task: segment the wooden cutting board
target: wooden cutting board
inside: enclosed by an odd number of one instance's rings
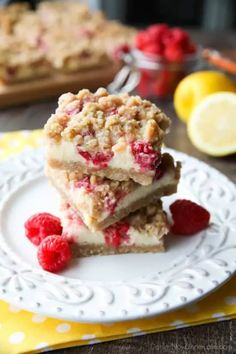
[[[0,86],[0,108],[21,104],[29,103],[57,96],[65,92],[76,92],[82,88],[87,88],[93,90],[99,87],[106,87],[113,79],[119,69],[119,65],[113,64],[110,66],[93,68],[88,71],[82,71],[77,73],[67,74],[59,74],[46,78],[37,79],[33,81],[30,81],[8,85]]]

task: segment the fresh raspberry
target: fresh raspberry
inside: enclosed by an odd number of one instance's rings
[[[156,24],[149,26],[147,29],[147,31],[149,35],[152,42],[155,42],[161,44],[164,36],[169,32],[169,28],[167,24]]]
[[[163,55],[163,46],[159,43],[151,43],[144,47],[143,51],[146,53],[154,55],[158,55],[159,56]]]
[[[72,258],[71,250],[67,241],[64,237],[58,237],[58,235],[51,235],[44,239],[39,246],[37,255],[39,263],[44,270],[51,272],[58,272],[64,269]]]
[[[180,28],[172,28],[171,31],[172,36],[174,44],[178,44],[183,46],[189,42],[189,34],[185,31]]]
[[[113,156],[113,152],[107,153],[106,154],[101,152],[95,153],[93,156],[90,152],[82,150],[80,145],[77,145],[77,151],[87,162],[91,162],[95,165],[100,167],[98,168],[106,168],[109,162]]]
[[[128,223],[123,223],[119,222],[109,227],[104,230],[105,237],[105,241],[108,246],[111,246],[116,248],[120,246],[123,241],[128,239],[128,235],[129,225]]]
[[[162,43],[165,48],[173,42],[173,37],[171,29],[170,29],[165,33],[163,34],[162,39]]]
[[[162,57],[171,62],[182,62],[185,54],[195,53],[196,49],[195,45],[191,43],[188,33],[180,28],[171,28],[166,24],[156,24],[148,27],[146,30],[138,32],[136,36],[135,43],[135,47],[148,54],[157,55]]]
[[[142,31],[138,32],[135,38],[135,47],[141,50],[142,50],[148,45],[152,42],[151,41],[149,34],[148,35],[147,31]]]
[[[160,160],[160,156],[159,152],[155,151],[150,143],[142,141],[136,141],[132,143],[131,144],[131,150],[134,157],[136,163],[140,165],[142,171],[152,170],[155,169]]]
[[[33,215],[26,221],[24,225],[25,229],[25,234],[30,241],[31,241],[34,245],[39,246],[43,239],[50,235],[54,234],[57,235],[61,235],[62,231],[62,228],[61,223],[59,218],[49,213],[39,213]]]
[[[183,235],[192,235],[208,227],[210,218],[210,213],[206,209],[195,203],[189,200],[184,199],[180,199],[175,201],[175,202],[171,204],[170,209],[174,223],[171,228],[172,234]]]
[[[184,58],[184,52],[182,48],[177,44],[175,43],[173,43],[171,44],[165,48],[164,55],[167,60],[171,62],[182,62]]]
[[[87,192],[92,192],[94,190],[94,186],[92,186],[90,180],[89,176],[87,176],[82,179],[77,181],[76,180],[74,184],[75,188],[85,188]]]

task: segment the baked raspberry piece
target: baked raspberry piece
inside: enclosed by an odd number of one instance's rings
[[[90,162],[92,159],[91,154],[87,151],[83,151],[80,146],[75,147],[77,148],[77,150],[78,154],[79,154],[88,162]]]
[[[208,227],[210,218],[210,213],[206,209],[199,205],[189,200],[183,199],[178,199],[170,206],[170,210],[172,214],[173,221],[173,225],[171,226],[171,230],[173,234],[182,235],[192,235],[203,230]]]
[[[38,246],[44,238],[48,236],[53,234],[57,235],[61,235],[62,231],[61,223],[59,218],[49,213],[39,213],[33,215],[26,221],[24,225],[25,229],[25,234],[30,241],[35,245]]]
[[[108,246],[117,247],[119,247],[124,240],[128,240],[128,236],[129,224],[127,223],[118,223],[116,224],[111,226],[106,229],[105,229],[104,233],[105,237],[105,241]]]
[[[85,188],[87,192],[92,192],[94,190],[94,186],[92,186],[90,180],[89,176],[85,176],[83,179],[75,181],[74,185],[76,189],[77,188]]]
[[[64,269],[68,264],[72,257],[71,249],[67,240],[61,236],[56,235],[52,235],[47,237],[43,240],[39,246],[37,254],[38,260],[39,263],[44,270],[55,273],[60,271]]]
[[[100,153],[98,152],[92,157],[92,161],[94,165],[98,166],[100,168],[106,168],[108,166],[108,162],[112,159],[113,155],[114,155],[113,152],[105,153],[107,154],[100,152]]]
[[[105,168],[108,166],[108,162],[112,159],[113,155],[113,153],[112,152],[108,153],[104,154],[106,153],[99,152],[94,154],[92,154],[87,151],[83,151],[80,147],[81,146],[77,146],[77,150],[80,155],[87,161],[87,163],[91,162],[96,166],[98,166],[98,168]]]
[[[154,170],[160,162],[160,155],[158,151],[155,151],[150,143],[143,141],[136,141],[131,144],[131,150],[134,157],[136,163],[139,164],[142,171],[150,170]]]

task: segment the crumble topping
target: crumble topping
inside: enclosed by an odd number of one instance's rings
[[[124,221],[130,223],[128,224],[141,233],[144,232],[150,235],[151,236],[155,235],[157,230],[158,230],[158,232],[167,230],[167,223],[166,214],[163,212],[162,207],[162,203],[159,199],[155,204],[150,204],[150,205],[139,210],[129,215]]]
[[[85,188],[86,192],[92,195],[93,201],[93,211],[94,215],[98,215],[106,209],[110,214],[113,214],[117,205],[119,201],[132,191],[137,188],[137,184],[131,180],[119,182],[120,181],[111,180],[94,175],[88,176],[82,173],[77,171],[78,172],[66,172],[67,180],[74,184],[74,188]]]
[[[0,9],[0,57],[6,56],[4,47],[2,49],[2,42],[4,42],[8,52],[10,52],[11,60],[18,62],[18,57],[19,53],[15,49],[20,46],[24,56],[30,57],[34,54],[24,49],[28,46],[38,55],[39,51],[42,54],[44,62],[49,62],[47,74],[53,76],[59,73],[65,73],[79,71],[88,68],[92,68],[109,65],[113,62],[113,53],[115,48],[121,44],[127,43],[132,44],[134,39],[135,30],[110,20],[100,11],[96,11],[92,12],[86,4],[82,4],[77,1],[65,1],[46,1],[40,3],[35,10],[31,10],[27,4],[15,4],[6,6]],[[24,68],[24,63],[20,63],[21,68],[19,68],[18,79],[22,80],[35,78],[41,76],[38,69],[35,74],[33,69],[26,73],[27,68]],[[2,64],[0,80],[8,84],[14,82],[12,76],[16,77],[15,70],[10,69],[10,76],[8,79],[7,68],[7,64],[4,63],[4,68]],[[4,80],[6,75],[8,81]],[[26,60],[30,63],[30,58]]]
[[[29,5],[26,3],[17,3],[9,5],[6,7],[1,7],[0,12],[0,29],[4,32],[9,34],[13,31],[15,23],[20,19],[22,15],[28,11],[29,11]]]
[[[45,126],[46,135],[57,142],[63,139],[67,141],[72,141],[90,151],[103,151],[115,149],[117,143],[119,148],[124,139],[129,143],[137,140],[149,142],[153,144],[158,150],[161,144],[163,136],[166,132],[169,126],[170,122],[167,116],[157,107],[149,101],[143,100],[138,96],[130,96],[126,94],[110,95],[105,88],[99,88],[94,94],[86,89],[80,91],[75,95],[71,93],[64,94],[59,98],[57,112],[52,115]],[[63,124],[67,119],[67,125]]]
[[[167,233],[169,231],[168,226],[166,215],[162,208],[162,204],[161,200],[157,200],[155,204],[153,203],[134,212],[128,215],[128,216],[103,230],[106,237],[110,236],[121,236],[117,232],[122,228],[126,235],[131,226],[133,229],[141,234],[149,235],[152,237],[155,235],[160,234],[162,235]],[[62,211],[65,210],[69,211],[69,217],[74,220],[80,225],[84,225],[82,221],[73,207],[69,204],[64,202],[61,206]],[[111,241],[111,237],[109,237],[109,241]],[[118,237],[117,241],[120,241],[119,237]]]

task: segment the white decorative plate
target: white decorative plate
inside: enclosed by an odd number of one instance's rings
[[[138,254],[88,257],[75,260],[69,269],[59,275],[50,274],[40,269],[37,263],[36,249],[24,236],[23,222],[33,213],[45,211],[57,214],[59,199],[56,193],[48,184],[43,174],[44,156],[41,150],[29,150],[0,165],[1,218],[0,223],[0,298],[25,309],[52,317],[61,318],[74,321],[95,322],[117,321],[140,318],[158,314],[184,306],[208,294],[230,278],[236,269],[236,187],[225,176],[201,162],[182,153],[168,150],[183,163],[182,176],[178,194],[164,199],[164,204],[166,211],[170,202],[179,197],[185,197],[195,201],[208,208],[211,213],[211,225],[207,230],[191,237],[168,237],[167,242],[167,251],[162,254]]]

